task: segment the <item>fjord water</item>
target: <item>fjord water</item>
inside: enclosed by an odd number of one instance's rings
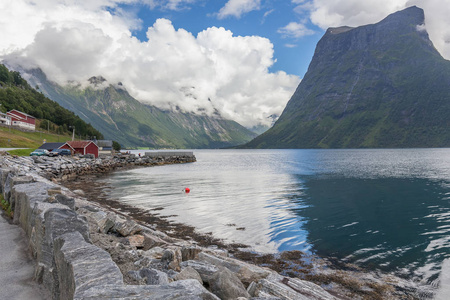
[[[430,280],[436,279],[444,259],[450,257],[450,149],[379,149],[373,150],[194,150],[197,159],[195,163],[146,168],[117,172],[106,178],[101,179],[108,188],[109,197],[134,206],[145,208],[173,220],[194,226],[200,231],[228,241],[250,245],[257,252],[272,252],[290,250],[300,250],[326,257],[333,257],[367,267]],[[182,191],[187,186],[191,191],[188,195]]]

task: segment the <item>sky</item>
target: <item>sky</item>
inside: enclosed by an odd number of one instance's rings
[[[41,68],[49,79],[62,85],[75,82],[85,85],[90,77],[101,75],[112,84],[122,83],[129,93],[138,100],[164,109],[179,108],[187,112],[212,115],[216,112],[247,127],[271,124],[273,115],[279,116],[307,70],[316,45],[328,27],[365,25],[378,22],[391,13],[415,4],[425,10],[425,26],[435,47],[446,59],[450,58],[450,0],[16,0],[12,1],[0,0],[0,59],[12,66],[19,65],[24,68]]]

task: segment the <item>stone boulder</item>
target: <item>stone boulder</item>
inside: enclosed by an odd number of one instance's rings
[[[193,279],[197,280],[200,284],[203,284],[203,281],[200,275],[194,268],[190,267],[185,267],[187,268],[182,269],[180,273],[177,274],[172,278],[176,281],[189,279]]]
[[[302,300],[338,300],[336,298],[327,292],[321,287],[313,283],[295,278],[287,278],[275,273],[273,273],[265,279],[262,279],[257,282],[252,282],[247,290],[252,297],[276,297],[285,300],[295,299]]]
[[[177,271],[177,272],[181,270],[180,264],[182,261],[182,257],[181,250],[178,248],[174,249],[167,249],[165,250],[161,259],[161,262],[166,265],[168,269],[171,269]]]
[[[181,300],[220,300],[218,297],[211,293],[195,280],[184,280],[180,281],[176,281],[166,285],[152,286],[119,286],[113,285],[97,286],[74,297],[74,300],[83,299],[137,299]]]
[[[134,221],[133,220],[129,220],[117,219],[113,228],[111,229],[124,237],[125,237],[141,232],[142,230],[141,226]]]
[[[55,197],[55,198],[57,202],[67,206],[72,210],[75,210],[75,199],[61,194],[57,194]]]
[[[214,273],[208,282],[212,293],[213,293],[223,300],[232,300],[236,299],[240,297],[249,298],[250,296],[242,283],[236,275],[227,268],[220,268],[218,272]]]
[[[60,292],[59,299],[82,299],[83,292],[94,287],[101,287],[111,285],[119,287],[123,286],[123,277],[118,267],[111,259],[110,255],[105,251],[93,245],[86,242],[84,237],[78,232],[71,232],[60,236],[55,241],[55,262],[57,274],[59,281],[59,290]]]
[[[135,234],[137,235],[128,236],[127,239],[130,245],[130,246],[138,248],[144,248],[144,244],[145,240],[144,236],[139,234]]]
[[[218,267],[224,267],[235,273],[238,277],[244,284],[248,286],[251,282],[260,280],[269,276],[272,272],[266,269],[250,264],[232,258],[226,257],[219,257],[203,252],[198,254],[199,260],[205,262],[212,264]]]
[[[143,251],[142,254],[143,256],[148,257],[152,259],[161,259],[163,256],[165,249],[164,249],[160,247],[155,247],[146,251]]]
[[[143,248],[144,250],[148,250],[152,248],[161,246],[166,244],[168,243],[159,237],[152,234],[148,232],[144,232],[143,234],[144,238],[144,243]]]
[[[189,260],[181,263],[180,266],[183,268],[191,267],[192,268],[198,272],[203,282],[209,282],[211,278],[214,274],[215,273],[219,271],[218,267],[212,264],[205,262],[193,260]]]
[[[192,246],[185,246],[181,248],[182,257],[182,261],[194,260],[197,259],[197,255],[201,252],[202,252],[202,248],[198,246],[194,245]]]
[[[79,232],[88,243],[90,241],[89,234],[89,229],[88,224],[85,218],[76,214],[75,212],[69,209],[53,208],[44,213],[45,224],[45,228],[46,240],[51,243],[57,237],[66,233],[75,232]]]
[[[155,269],[142,268],[139,272],[140,277],[146,279],[146,284],[149,285],[161,285],[168,284],[169,282],[168,275],[165,273]]]

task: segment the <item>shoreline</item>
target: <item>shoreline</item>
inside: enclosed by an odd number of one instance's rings
[[[84,234],[86,241],[107,252],[120,270],[125,290],[142,288],[149,289],[148,277],[143,277],[142,272],[160,272],[166,280],[157,286],[166,289],[166,284],[173,285],[181,284],[176,277],[187,270],[194,271],[203,278],[197,281],[209,290],[201,290],[202,296],[213,291],[214,276],[224,276],[217,268],[226,268],[234,272],[236,280],[242,281],[240,291],[245,295],[256,297],[263,295],[270,295],[284,299],[281,295],[294,294],[306,296],[311,299],[365,299],[424,299],[432,297],[434,291],[421,291],[416,284],[394,276],[377,272],[367,272],[353,265],[342,265],[338,268],[329,261],[306,255],[299,251],[290,251],[272,255],[254,253],[246,250],[246,245],[227,243],[208,234],[199,234],[194,227],[169,221],[162,216],[109,199],[100,193],[104,186],[93,179],[110,174],[114,171],[148,165],[157,166],[167,163],[181,163],[186,161],[172,157],[168,161],[145,157],[123,157],[112,158],[121,163],[116,164],[108,160],[58,159],[3,157],[3,162],[7,162],[6,167],[2,164],[2,174],[3,194],[14,196],[15,184],[23,189],[29,185],[44,184],[43,175],[56,187],[48,189],[46,202],[55,203],[59,207],[67,205],[77,214],[78,223],[88,222],[83,228],[88,228],[89,232]],[[31,214],[16,198],[15,205],[24,213]],[[33,231],[29,224],[22,224],[30,235]],[[193,288],[192,282],[183,284]],[[224,290],[215,291],[217,296]],[[15,221],[22,217],[14,215]],[[10,201],[14,207],[14,197]],[[322,295],[317,298],[310,295]]]
[[[63,185],[71,190],[82,190],[87,199],[109,210],[131,218],[144,226],[152,225],[155,229],[164,233],[173,238],[193,242],[202,247],[217,247],[220,251],[224,251],[233,258],[262,267],[267,267],[285,276],[309,281],[324,287],[326,291],[341,299],[384,299],[388,296],[394,299],[432,299],[435,291],[428,288],[420,291],[418,283],[414,283],[407,279],[394,276],[375,269],[367,269],[341,261],[336,258],[320,258],[314,255],[309,255],[297,250],[280,252],[271,254],[262,254],[251,251],[250,246],[243,244],[226,242],[209,234],[200,233],[192,226],[177,222],[167,220],[168,216],[160,216],[156,212],[164,208],[156,208],[152,210],[147,210],[121,203],[102,194],[101,189],[106,187],[95,180],[108,176],[112,173],[92,174],[88,179],[64,181]]]

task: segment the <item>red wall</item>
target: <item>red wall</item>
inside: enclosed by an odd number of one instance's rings
[[[99,155],[99,150],[98,146],[94,143],[92,142],[85,148],[74,148],[76,154],[78,153],[82,155],[87,154],[94,154],[94,155],[97,159]],[[59,148],[62,149],[68,149],[72,151],[72,148],[66,144],[64,144],[64,145]]]
[[[86,149],[86,154],[94,154],[97,159],[99,155],[98,145],[97,147],[94,143],[90,143],[85,149]]]
[[[18,111],[14,110],[7,113],[7,114],[11,116],[12,121],[19,121],[35,125],[35,118],[31,117],[28,116]],[[20,119],[14,116],[15,115],[16,115],[21,117],[24,119]],[[12,115],[13,113],[14,115]]]

